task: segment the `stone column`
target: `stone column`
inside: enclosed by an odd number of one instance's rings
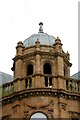
[[[22,71],[22,63],[23,63],[21,58],[23,50],[23,43],[21,41],[17,43],[16,52],[16,56],[13,60],[15,61],[15,78],[21,77]]]
[[[53,43],[55,55],[56,59],[55,57],[55,62],[56,68],[55,68],[57,73],[56,74],[56,75],[60,75],[63,76],[64,74],[64,66],[63,59],[62,46],[61,40],[60,40],[58,36],[57,39],[56,38],[54,45]]]
[[[54,45],[53,43],[55,55],[55,75],[57,76],[56,80],[57,82],[57,86],[55,86],[59,89],[65,89],[65,82],[66,82],[63,77],[64,77],[64,57],[65,53],[63,53],[62,44],[60,39],[59,38],[58,36],[57,39],[56,38]]]
[[[22,53],[23,54],[23,43],[21,41],[17,43],[17,47],[16,47],[16,55],[15,58],[13,59],[15,61],[15,69],[14,72],[15,72],[15,75],[14,78],[17,81],[13,83],[16,84],[16,85],[14,85],[14,89],[15,89],[15,91],[20,91],[21,90],[21,81],[20,80],[22,78],[22,69],[23,69]],[[17,85],[17,87],[16,86]],[[18,87],[18,88],[17,88]]]
[[[40,69],[40,55],[38,54],[37,53],[35,59],[36,57],[35,66],[36,64],[35,72],[36,74],[40,74],[41,70]]]
[[[58,75],[63,76],[64,76],[64,65],[63,58],[59,56],[58,55],[57,60],[58,71]]]
[[[36,74],[40,74],[41,70],[40,69],[40,52],[39,54],[40,50],[40,42],[38,40],[34,43],[36,43],[36,50],[35,63],[35,72]]]

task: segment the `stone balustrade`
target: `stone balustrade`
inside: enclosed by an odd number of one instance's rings
[[[14,83],[13,85],[14,82],[13,81],[8,83],[3,84],[2,90],[2,94],[3,98],[5,96],[7,96],[13,93],[14,91]]]
[[[26,77],[28,78],[25,79],[25,88],[27,88],[27,89],[32,87],[32,81],[33,77],[34,76],[30,75]]]
[[[80,80],[76,79],[76,80],[71,78],[69,79],[67,79],[66,82],[66,90],[70,91],[71,92],[80,92]]]
[[[58,81],[56,76],[46,74],[42,74],[41,76],[42,84],[42,88],[47,88],[58,89]],[[68,92],[79,93],[80,93],[80,80],[69,78],[67,80],[66,78],[62,80],[65,82],[63,82],[65,87],[63,88],[61,88]],[[3,84],[1,88],[2,88],[2,96],[5,97],[3,96],[8,96],[15,92],[14,87],[15,82],[13,81],[8,83]],[[21,80],[25,83],[24,90],[34,88],[35,85],[32,84],[36,82],[33,82],[36,80],[34,78],[36,77],[34,75],[31,75],[27,76],[25,79]]]

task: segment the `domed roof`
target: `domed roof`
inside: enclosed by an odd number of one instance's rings
[[[39,24],[40,26],[38,34],[34,34],[32,35],[23,42],[24,46],[27,47],[35,45],[35,43],[38,39],[40,43],[42,45],[53,45],[53,43],[54,43],[56,38],[50,35],[48,35],[48,34],[43,32],[43,27],[42,29],[43,23],[41,21]]]

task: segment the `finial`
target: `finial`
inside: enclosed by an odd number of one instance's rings
[[[58,37],[57,35],[57,39],[61,39]]]
[[[61,41],[59,37],[57,35],[56,41]]]
[[[41,21],[39,24],[40,27],[39,30],[40,33],[43,33],[43,26],[42,28],[43,24]]]

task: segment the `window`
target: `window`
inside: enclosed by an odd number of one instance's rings
[[[66,88],[68,91],[68,80],[66,80]]]
[[[52,86],[52,77],[48,76],[52,74],[51,67],[52,66],[48,63],[45,63],[43,67],[43,70],[45,77],[44,76],[45,82],[45,87]]]
[[[46,115],[40,112],[36,112],[38,113],[34,113],[31,117],[30,120],[39,120],[37,119],[43,120],[41,119],[47,120],[47,119]]]
[[[32,85],[32,78],[30,76],[28,79],[29,83],[29,87],[33,86]]]
[[[49,81],[49,86],[52,86],[52,78],[50,76]]]
[[[33,69],[33,65],[31,64],[30,63],[27,67],[27,77],[25,81],[25,86],[26,88],[30,88],[32,85],[32,81]]]
[[[29,88],[32,86],[32,77],[28,76],[30,77],[27,77],[27,79],[25,81],[26,88],[30,87]]]
[[[48,77],[45,77],[45,86],[48,87]]]
[[[28,85],[28,80],[26,78],[25,82],[25,86],[27,89]]]
[[[31,64],[30,63],[27,67],[27,76],[30,75],[34,74],[33,73],[33,65]]]
[[[72,80],[70,80],[70,88],[71,92],[73,87],[72,86]]]
[[[64,65],[64,76],[66,76],[66,67]]]
[[[44,74],[51,74],[51,65],[49,63],[45,63],[47,64],[44,64]]]

